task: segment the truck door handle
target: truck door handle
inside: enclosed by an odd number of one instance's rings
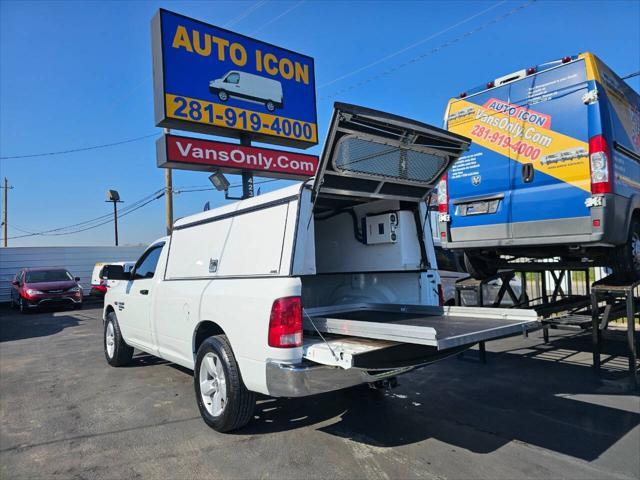
[[[144,295],[148,295],[149,291],[148,289],[142,289],[141,291],[140,289],[140,294]]]
[[[522,165],[522,178],[524,183],[529,183],[533,180],[535,171],[532,163],[527,163]]]

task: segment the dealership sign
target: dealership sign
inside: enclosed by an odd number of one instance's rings
[[[312,58],[165,10],[161,8],[152,20],[155,116],[157,126],[235,137],[243,136],[262,142],[305,148],[315,145],[318,141],[315,95],[314,63]]]
[[[260,176],[296,179],[305,179],[311,177],[315,174],[318,164],[318,156],[309,155],[271,149],[245,146],[223,142],[171,135],[165,135],[157,140],[157,166],[163,168],[175,168],[192,170],[209,171],[216,169],[226,173],[239,173],[244,170],[251,170]]]

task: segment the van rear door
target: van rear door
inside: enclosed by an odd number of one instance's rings
[[[591,234],[591,220],[590,211],[585,202],[591,193],[589,158],[589,107],[582,99],[590,89],[586,77],[586,69],[583,59],[568,64],[544,71],[513,83],[509,90],[509,105],[516,107],[509,109],[509,121],[517,125],[519,136],[511,136],[514,143],[510,148],[512,193],[511,206],[512,235],[514,239],[526,239],[540,237]]]
[[[496,79],[492,88],[451,102],[447,118],[448,130],[471,137],[473,145],[469,153],[453,166],[448,177],[448,191],[455,211],[451,212],[451,238],[452,242],[485,239],[526,239],[539,237],[587,234],[591,232],[590,213],[584,202],[590,195],[590,177],[588,149],[590,106],[582,99],[596,85],[587,81],[585,62],[580,59],[532,74],[522,71]]]
[[[362,107],[336,102],[330,127],[313,188],[313,198],[322,197],[373,199],[388,199],[418,202],[426,198],[449,167],[470,145],[469,139],[433,126],[398,116]]]

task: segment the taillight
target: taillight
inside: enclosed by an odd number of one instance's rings
[[[592,194],[612,193],[611,183],[610,160],[608,148],[606,141],[602,135],[597,135],[589,139],[589,151],[591,178],[591,190]]]
[[[438,185],[438,196],[437,194],[438,202],[438,209],[439,213],[448,213],[449,208],[448,203],[449,198],[448,195],[448,188],[447,173],[441,179]]]
[[[300,297],[287,297],[274,300],[272,307],[269,325],[268,340],[269,347],[284,348],[298,347],[302,345],[302,340],[303,336],[302,329],[302,306]]]

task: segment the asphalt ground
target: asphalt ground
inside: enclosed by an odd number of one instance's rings
[[[625,381],[596,381],[590,368],[589,335],[552,331],[550,344],[544,345],[539,332],[488,343],[488,364],[479,363],[476,352],[470,350],[461,358],[451,358],[399,378],[399,387],[386,393],[359,388],[300,399],[259,398],[254,420],[241,431],[223,435],[208,428],[200,418],[195,402],[191,372],[140,352],[128,368],[108,367],[103,355],[101,310],[97,308],[20,314],[0,306],[0,478],[306,478],[339,479],[365,478],[490,479],[543,478],[640,479],[640,397],[627,389]],[[604,366],[617,375],[625,370],[624,342],[610,341],[605,345]]]

